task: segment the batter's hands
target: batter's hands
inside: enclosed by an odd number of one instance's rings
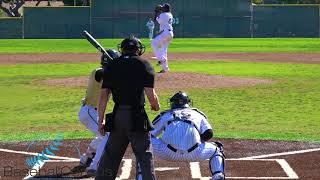
[[[151,103],[151,110],[155,111],[159,111],[160,110],[160,106],[161,105],[157,104],[152,105]]]

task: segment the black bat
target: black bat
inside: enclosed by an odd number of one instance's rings
[[[83,34],[88,41],[105,56],[110,59],[113,60],[112,56],[111,58],[110,56],[104,48],[90,33],[85,30],[84,29]]]

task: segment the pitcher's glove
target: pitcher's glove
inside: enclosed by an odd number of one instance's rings
[[[154,9],[155,13],[154,20],[156,20],[156,19],[162,12],[163,6],[162,5],[158,5],[155,7],[155,11]]]

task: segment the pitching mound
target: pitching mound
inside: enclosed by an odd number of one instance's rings
[[[252,86],[259,84],[263,84],[272,83],[272,81],[267,79],[245,78],[226,77],[222,76],[213,75],[209,75],[194,73],[165,73],[161,74],[156,74],[156,89],[175,89],[173,90],[182,89],[199,88],[204,89],[208,89],[229,87]],[[73,78],[52,79],[39,82],[47,85],[54,86],[64,86],[81,87],[85,87],[88,81],[88,77],[77,77]]]

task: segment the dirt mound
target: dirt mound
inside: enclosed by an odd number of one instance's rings
[[[266,79],[246,78],[224,77],[225,76],[210,75],[194,73],[165,73],[161,74],[156,74],[156,89],[187,89],[194,88],[209,89],[225,87],[253,86],[259,84],[272,83],[272,81]],[[75,77],[71,78],[53,79],[42,81],[40,82],[47,85],[60,86],[85,87],[88,81],[88,77]]]

